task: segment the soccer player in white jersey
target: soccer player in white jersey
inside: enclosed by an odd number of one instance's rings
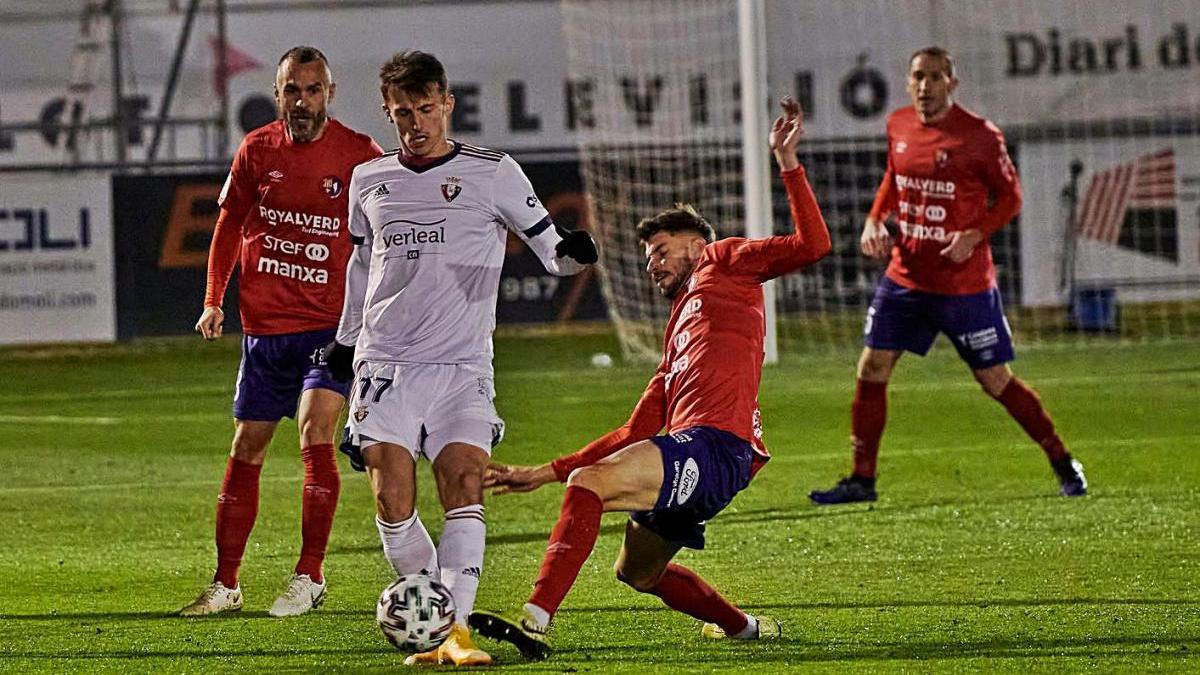
[[[598,258],[594,242],[585,231],[568,232],[554,225],[518,164],[508,155],[448,139],[447,129],[454,102],[442,64],[431,54],[408,50],[397,54],[380,69],[384,110],[399,136],[399,149],[356,167],[350,182],[349,229],[357,245],[348,267],[345,305],[335,342],[326,347],[326,357],[335,377],[354,378],[349,406],[348,443],[342,447],[359,467],[365,464],[377,503],[377,523],[385,555],[398,575],[440,570],[440,578],[456,599],[456,623],[447,641],[433,651],[408,657],[406,664],[488,665],[492,658],[474,645],[467,625],[483,565],[485,529],[482,483],[492,446],[502,438],[503,424],[493,405],[492,333],[507,232],[512,230],[535,251],[550,274],[573,275]],[[415,462],[420,454],[430,459],[445,517],[445,528],[436,549],[415,508]]]

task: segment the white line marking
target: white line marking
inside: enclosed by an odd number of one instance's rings
[[[108,416],[29,415],[0,414],[0,424],[49,424],[109,426],[130,423],[144,424],[148,422],[208,422],[233,419],[231,413],[215,413],[154,414],[116,417]]]
[[[163,489],[205,487],[219,487],[220,481],[217,477],[211,480],[197,480],[173,482],[151,482],[66,485],[53,485],[10,487],[0,488],[0,495],[20,494],[56,493],[63,491],[129,490],[134,489]],[[293,482],[298,484],[303,481],[304,476],[299,474],[291,476],[276,476],[259,478],[261,482],[274,483],[286,483]]]

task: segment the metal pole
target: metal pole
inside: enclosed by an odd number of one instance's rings
[[[763,103],[768,98],[766,89],[767,71],[765,18],[764,0],[738,0],[738,26],[741,98],[743,177],[743,195],[747,234],[751,238],[761,238],[773,235],[773,213],[771,199],[770,167],[766,144],[768,125]],[[764,338],[764,363],[774,363],[778,361],[776,314],[776,285],[773,280],[763,284],[766,332]]]
[[[229,102],[228,69],[226,49],[227,41],[226,16],[226,5],[225,0],[217,0],[216,5],[217,36],[219,44],[217,56],[217,68],[219,107],[219,116],[216,126],[217,135],[216,148],[218,158],[225,158],[228,152],[229,140]]]
[[[183,25],[173,58],[162,100],[146,156],[148,160],[153,161],[156,157],[162,134],[177,85],[181,67],[200,0],[191,0],[186,13]]]
[[[123,93],[123,69],[121,56],[123,25],[123,12],[121,0],[110,0],[109,7],[111,19],[111,42],[112,90],[112,115],[115,137],[115,142],[118,170],[123,170],[127,160],[128,129],[126,125],[126,118]]]

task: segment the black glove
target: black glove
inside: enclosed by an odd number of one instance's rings
[[[346,382],[352,379],[354,375],[354,361],[355,347],[343,345],[333,340],[321,350],[321,359],[323,363],[329,370],[334,379],[339,382]]]
[[[350,431],[350,427],[348,425],[344,428],[343,439],[339,446],[339,451],[348,456],[351,466],[355,471],[364,472],[366,469],[360,446],[354,444]]]
[[[592,264],[598,261],[598,251],[594,241],[588,232],[581,230],[570,231],[559,229],[559,234],[563,240],[556,245],[555,252],[557,257],[569,257],[580,264]]]

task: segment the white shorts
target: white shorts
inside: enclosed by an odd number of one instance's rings
[[[495,387],[491,375],[476,366],[448,364],[419,364],[364,361],[358,365],[349,398],[349,425],[352,442],[363,448],[382,442],[397,444],[409,450],[415,460],[422,454],[432,462],[447,444],[464,443],[481,448],[490,455],[492,447],[503,438],[504,424],[494,408]]]

